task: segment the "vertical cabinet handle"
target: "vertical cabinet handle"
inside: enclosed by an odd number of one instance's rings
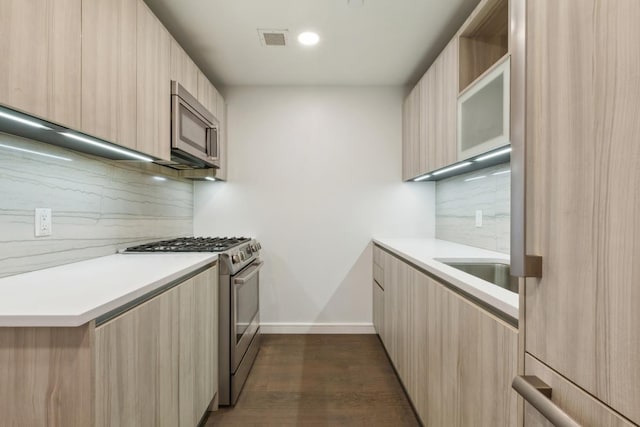
[[[580,427],[582,426],[567,414],[551,400],[552,389],[536,376],[516,376],[513,381],[512,386],[524,399],[535,408],[548,420],[556,427]]]
[[[510,3],[512,27],[511,32],[512,41],[511,54],[511,82],[510,93],[511,97],[510,136],[512,150],[511,155],[511,242],[510,246],[511,260],[511,275],[518,277],[542,277],[542,260],[540,256],[527,254],[526,236],[526,190],[526,170],[527,166],[526,157],[526,83],[526,0],[515,0]]]

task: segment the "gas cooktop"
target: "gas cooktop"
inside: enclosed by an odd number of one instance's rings
[[[222,252],[251,240],[250,238],[240,237],[217,237],[213,238],[205,237],[189,237],[185,238],[179,238],[154,242],[127,248],[124,252],[129,253],[160,252]]]

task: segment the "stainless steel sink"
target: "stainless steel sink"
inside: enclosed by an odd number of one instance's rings
[[[468,261],[457,261],[453,260],[435,259],[438,261],[479,278],[516,293],[518,293],[518,280],[510,275],[510,265],[505,263],[496,262]]]

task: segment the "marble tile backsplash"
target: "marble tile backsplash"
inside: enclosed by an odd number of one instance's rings
[[[504,253],[510,253],[510,178],[509,163],[503,164],[436,182],[436,238],[447,240]],[[476,227],[476,210],[482,210],[482,227]]]
[[[106,160],[6,134],[0,133],[0,277],[111,254],[120,249],[135,243],[164,238],[191,235],[193,231],[193,187],[192,182],[167,178],[160,180],[139,166]],[[52,208],[52,236],[34,238],[34,208]],[[17,150],[15,148],[34,151],[64,158],[68,160]]]

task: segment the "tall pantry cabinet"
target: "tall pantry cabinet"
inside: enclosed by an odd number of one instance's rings
[[[515,159],[520,148],[526,152],[525,163],[514,166],[514,188],[521,181],[527,198],[522,220],[526,237],[526,253],[543,257],[541,278],[527,277],[521,299],[521,330],[524,334],[524,374],[536,376],[552,388],[551,398],[534,407],[535,393],[530,391],[524,413],[524,426],[553,425],[546,419],[561,411],[584,426],[616,426],[640,424],[640,228],[640,48],[640,2],[636,0],[513,0],[512,5],[517,45],[512,58],[518,55],[524,71],[513,70],[512,92],[525,94],[523,115],[512,115],[512,122],[524,130],[523,144],[513,140]]]

